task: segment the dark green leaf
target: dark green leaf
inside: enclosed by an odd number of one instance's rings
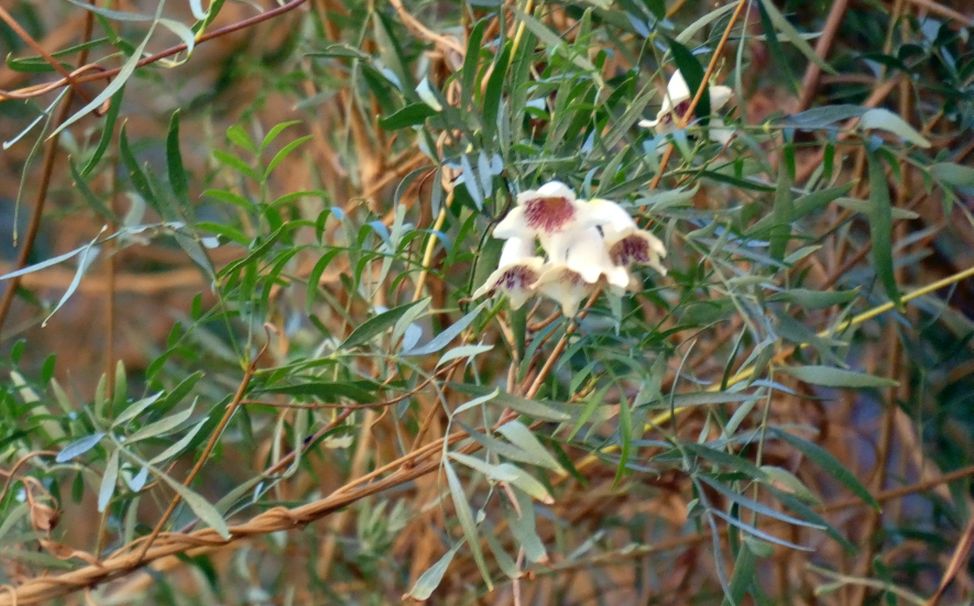
[[[380,118],[379,123],[381,127],[387,130],[395,130],[422,124],[428,118],[439,113],[427,104],[422,102],[415,102],[407,105],[401,109],[390,115]]]
[[[897,306],[901,305],[900,294],[896,282],[892,252],[892,215],[890,194],[882,162],[874,152],[867,151],[870,192],[869,200],[870,204],[869,220],[874,270],[890,298]]]
[[[882,510],[879,504],[864,485],[856,478],[854,474],[832,455],[821,447],[777,428],[771,428],[772,433],[797,449],[864,501],[878,511]]]

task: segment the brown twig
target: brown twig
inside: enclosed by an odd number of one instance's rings
[[[189,486],[205,464],[225,428],[241,403],[256,369],[259,361],[267,348],[266,343],[246,368],[244,374],[232,399],[226,408],[224,414],[211,434],[204,448],[193,467],[182,483],[186,486]],[[166,509],[141,548],[137,560],[143,560],[155,540],[182,499],[178,493],[173,496]]]

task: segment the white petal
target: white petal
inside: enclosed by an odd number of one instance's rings
[[[596,198],[591,200],[584,205],[586,217],[589,221],[597,226],[602,227],[608,237],[608,232],[618,232],[630,228],[635,228],[636,224],[634,220],[627,210],[617,203],[609,200]]]
[[[579,274],[587,283],[596,283],[603,274],[617,281],[624,280],[623,285],[628,284],[628,276],[619,277],[619,273],[616,269],[624,270],[613,265],[609,256],[605,241],[598,229],[593,227],[577,233],[567,249],[566,264],[569,269]]]
[[[533,238],[512,237],[507,240],[503,246],[498,265],[498,267],[502,267],[513,264],[528,258],[535,256],[535,246]]]
[[[513,310],[519,308],[534,292],[533,284],[541,276],[544,260],[540,257],[527,257],[516,263],[501,266],[490,275],[485,282],[473,294],[474,299],[484,295],[498,292],[508,295]]]
[[[495,227],[493,232],[494,238],[504,239],[508,239],[516,237],[529,239],[533,237],[533,231],[526,224],[524,209],[520,206],[515,206]]]
[[[563,314],[570,317],[575,315],[582,301],[588,297],[595,287],[585,282],[582,277],[565,266],[560,264],[549,266],[541,275],[538,280],[533,286],[537,291],[559,303]]]
[[[709,138],[714,141],[722,145],[726,145],[734,135],[734,129],[726,127],[724,121],[717,117],[711,118],[709,126]]]
[[[635,263],[648,265],[663,275],[666,275],[666,270],[660,262],[660,258],[666,256],[666,251],[662,242],[652,234],[647,231],[636,228],[628,228],[606,238],[609,255],[613,263],[628,266]]]
[[[568,249],[577,232],[575,231],[565,231],[552,234],[539,234],[540,243],[550,263],[557,264],[563,264],[567,259]]]
[[[660,111],[661,114],[671,111],[675,106],[691,97],[691,92],[681,72],[677,70],[670,79],[667,88],[667,94],[663,101],[662,107]]]
[[[733,90],[729,87],[720,85],[717,85],[709,87],[711,110],[715,112],[721,109],[733,97]]]
[[[576,199],[576,195],[574,191],[562,182],[556,180],[552,180],[544,184],[536,190],[529,190],[519,193],[516,198],[519,205],[536,198],[565,198],[572,202]]]

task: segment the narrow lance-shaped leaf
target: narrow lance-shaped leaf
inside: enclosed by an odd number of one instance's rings
[[[791,236],[792,215],[794,206],[791,191],[791,175],[784,162],[778,168],[779,172],[777,185],[774,197],[774,205],[773,209],[774,225],[771,232],[769,253],[771,257],[778,261],[782,260]]]
[[[902,304],[895,277],[892,250],[892,213],[889,189],[881,159],[873,152],[867,151],[870,192],[870,205],[869,220],[874,270],[890,298],[898,306]]]
[[[54,130],[50,137],[57,136],[60,132],[100,106],[122,88],[134,72],[161,16],[165,3],[159,2],[152,22],[144,38],[126,61],[118,73],[103,90],[88,103]],[[85,3],[84,8],[91,9]]]
[[[423,601],[428,599],[441,582],[446,571],[458,550],[463,545],[462,541],[457,543],[419,577],[414,585],[406,596],[415,600]]]
[[[807,383],[831,387],[860,388],[878,388],[895,386],[899,383],[894,380],[858,372],[841,369],[828,366],[812,365],[781,368],[777,369]]]
[[[104,512],[115,491],[119,469],[119,450],[117,447],[110,456],[100,485],[97,504],[97,509],[99,513]]]
[[[72,280],[65,292],[54,307],[45,318],[40,325],[45,328],[51,318],[71,297],[75,292],[80,284],[82,278],[90,266],[97,257],[100,249],[94,244],[105,230],[104,227],[96,237],[82,251],[78,263],[78,267]]]
[[[225,539],[230,539],[229,529],[224,519],[217,509],[202,496],[163,473],[158,473],[201,520]]]
[[[172,115],[167,135],[167,163],[170,185],[177,200],[181,204],[185,204],[188,196],[188,182],[183,163],[179,145],[179,112],[177,109]]]
[[[850,470],[826,450],[815,444],[779,429],[775,428],[771,430],[775,435],[800,451],[811,460],[868,504],[879,511],[880,505],[867,489],[855,476]]]
[[[462,486],[449,460],[444,460],[443,464],[455,510],[466,540],[471,550],[474,560],[489,591],[493,590],[490,574],[483,555],[477,535],[475,521],[470,506],[467,501]]]
[[[351,333],[339,347],[340,350],[347,350],[366,343],[374,337],[395,325],[399,318],[423,300],[407,303],[390,309],[370,318],[354,329]]]
[[[710,97],[707,83],[703,81],[705,73],[700,63],[690,50],[675,40],[670,39],[669,44],[671,53],[690,91],[691,99],[695,97],[699,88],[703,86],[704,90],[701,98],[694,110],[694,115],[703,122],[707,121],[711,113]],[[674,120],[683,118],[683,112],[678,112],[679,116],[674,116]]]
[[[79,439],[71,443],[59,452],[55,459],[57,463],[63,463],[71,460],[83,454],[92,448],[96,446],[105,435],[103,431]]]
[[[402,352],[403,355],[415,356],[424,355],[437,352],[445,347],[474,321],[487,303],[486,301],[481,303],[453,324],[445,329],[424,345],[408,351]]]

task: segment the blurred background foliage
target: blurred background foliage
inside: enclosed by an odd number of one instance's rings
[[[974,431],[972,334],[974,53],[969,38],[974,12],[961,0],[695,2],[690,0],[287,2],[14,1],[0,6],[0,137],[3,373],[0,395],[0,582],[0,603],[197,604],[374,604],[428,598],[440,603],[593,604],[968,604],[974,597],[971,517]],[[469,298],[496,265],[500,244],[488,235],[519,193],[553,178],[585,197],[620,201],[668,246],[667,277],[641,270],[639,292],[601,297],[573,320],[541,300],[513,313],[505,301]],[[636,126],[657,113],[668,79],[679,68],[694,90],[706,79],[732,87],[735,100],[719,115],[735,134],[727,144],[711,141],[707,93],[671,133]]]

